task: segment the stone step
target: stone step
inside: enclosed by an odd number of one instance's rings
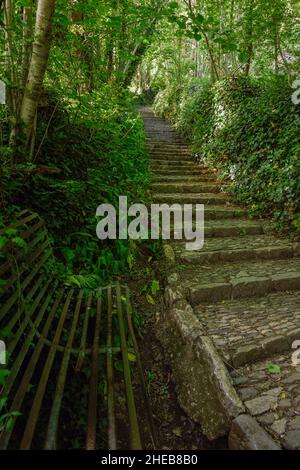
[[[171,140],[166,138],[166,133],[160,133],[159,137],[158,134],[157,130],[149,130],[149,133],[145,140],[146,140],[146,143],[154,144],[159,145],[181,145],[186,146],[186,143],[173,131],[175,130],[169,129],[167,132],[167,134],[172,136],[174,138]],[[165,134],[164,138],[160,135]],[[150,137],[150,133],[151,131],[151,135]]]
[[[147,147],[157,149],[161,148],[165,150],[179,149],[191,151],[191,147],[189,145],[182,143],[181,144],[168,142],[164,142],[152,139],[146,139]]]
[[[184,160],[180,159],[176,160],[158,159],[157,160],[153,160],[149,163],[151,163],[150,167],[160,168],[162,170],[166,167],[171,167],[171,169],[186,168],[194,167],[197,168],[207,168],[202,165],[198,165],[195,161],[191,160]]]
[[[175,133],[171,131],[167,132],[160,132],[154,131],[148,133],[151,142],[155,142],[163,144],[171,143],[175,143],[179,145],[183,144],[182,143],[182,139],[177,138]]]
[[[188,145],[176,136],[176,132],[165,120],[157,118],[147,109],[142,112],[146,119],[147,140],[153,175],[154,202],[208,204],[205,208],[205,240],[203,250],[187,252],[184,241],[166,241],[166,247],[172,247],[175,253],[176,266],[168,279],[169,284],[185,292],[200,323],[199,329],[204,338],[210,338],[230,371],[233,383],[245,407],[245,414],[238,417],[245,423],[240,428],[247,434],[253,448],[268,448],[265,437],[260,432],[256,443],[255,429],[265,429],[276,449],[276,443],[287,449],[300,449],[300,366],[292,365],[292,341],[300,339],[300,243],[274,237],[265,221],[245,220],[246,210],[228,203],[228,196],[222,193],[209,192],[227,186],[217,180],[217,172],[205,168],[199,169]],[[271,374],[269,363],[281,366],[278,374]],[[184,382],[193,395],[195,387],[187,376]],[[214,381],[219,373],[216,367],[210,375]],[[176,322],[176,326],[183,336],[187,333]],[[191,334],[191,349],[198,343]],[[245,445],[243,434],[238,437]],[[182,378],[179,370],[179,385]]]
[[[151,144],[147,144],[147,150],[150,152],[161,152],[165,154],[170,153],[176,152],[181,153],[187,153],[191,155],[192,155],[192,153],[191,149],[187,146],[180,145],[176,144],[175,145],[165,144],[157,144],[149,143]]]
[[[176,146],[167,148],[164,148],[156,146],[147,146],[147,148],[148,152],[152,155],[159,154],[165,155],[166,156],[175,154],[182,155],[188,155],[192,157],[190,158],[193,158],[193,154],[189,148],[183,148],[177,145]]]
[[[262,297],[233,300],[197,305],[193,310],[201,323],[204,333],[212,338],[217,349],[225,361],[235,367],[239,367],[271,356],[286,351],[292,352],[291,347],[292,342],[300,338],[300,292],[282,292],[268,294]]]
[[[283,259],[289,259],[300,255],[300,243],[294,242],[287,240],[282,240],[270,235],[256,235],[255,231],[257,227],[246,226],[243,231],[246,233],[252,232],[252,235],[229,237],[227,235],[230,231],[230,227],[226,227],[221,237],[208,236],[208,233],[211,234],[210,230],[205,233],[205,242],[202,251],[186,251],[183,243],[173,244],[173,248],[178,259],[185,263],[195,264],[215,263],[244,260],[260,260]],[[244,222],[241,220],[241,228]],[[216,233],[213,228],[212,234]],[[256,236],[252,236],[254,231]]]
[[[190,175],[186,176],[180,175],[170,176],[162,176],[156,175],[156,176],[152,178],[152,182],[155,183],[168,183],[173,184],[180,183],[184,184],[193,182],[197,182],[200,183],[205,182],[216,181],[216,179],[215,175],[211,175],[207,174],[208,175]],[[222,182],[219,183],[222,184]]]
[[[163,157],[168,159],[170,156],[172,159],[172,156],[177,155],[180,157],[188,157],[192,160],[195,160],[191,151],[187,150],[183,150],[176,148],[168,150],[154,149],[149,148],[148,151],[150,155],[151,158],[157,157],[158,155],[162,155]]]
[[[264,228],[262,224],[258,222],[249,223],[249,221],[239,220],[237,224],[235,220],[227,224],[222,224],[206,220],[204,226],[204,235],[207,240],[218,238],[224,239],[224,238],[237,236],[236,240],[239,240],[239,234],[242,238],[244,237],[264,234]],[[222,257],[222,252],[213,251],[212,253],[204,251],[205,250],[189,252],[184,250],[185,245],[188,240],[184,238],[184,229],[177,225],[171,223],[170,230],[170,239],[176,243],[176,249],[178,256],[178,258],[186,263],[192,263],[194,262],[200,264],[202,260],[210,261],[215,259],[215,263],[220,257],[220,261],[226,261],[226,253],[224,253],[224,260]],[[230,253],[230,257],[229,261],[234,260],[234,254],[229,251]],[[274,259],[271,257],[266,254],[264,259]],[[248,249],[249,255],[243,259],[252,259]],[[238,252],[236,252],[235,260],[239,260]],[[196,230],[196,226],[194,223],[193,226],[194,231]],[[201,230],[199,226],[197,230]],[[178,239],[178,237],[182,237],[182,239]],[[246,249],[244,253],[248,253]],[[212,246],[213,242],[209,245]],[[171,218],[172,223],[173,218]]]
[[[191,157],[192,156],[187,154],[173,153],[164,154],[162,153],[151,153],[150,156],[150,160],[153,164],[154,163],[158,160],[163,160],[169,162],[174,162],[179,160],[182,161],[190,161],[194,163],[198,163]]]
[[[208,168],[197,166],[191,162],[179,162],[181,163],[176,162],[176,164],[171,164],[167,163],[165,164],[160,161],[159,164],[151,164],[150,169],[150,170],[160,174],[161,175],[169,174],[167,173],[170,171],[177,171],[177,174],[186,174],[186,172],[195,171],[199,173],[200,172],[204,171],[209,172]],[[210,174],[214,174],[211,171]]]
[[[154,168],[160,170],[161,173],[164,174],[164,171],[170,169],[181,170],[195,168],[205,168],[207,171],[207,168],[203,166],[201,167],[197,165],[193,162],[190,160],[184,160],[180,159],[182,160],[152,160],[151,163],[150,168]]]
[[[202,183],[200,184],[191,182],[187,183],[181,182],[176,183],[151,183],[151,189],[160,193],[184,193],[215,192],[220,191],[224,188],[228,187],[228,185],[221,183],[216,183],[218,182],[207,184]]]
[[[244,403],[247,413],[253,417],[285,450],[300,450],[300,366],[293,365],[291,357],[292,347],[285,353],[272,355],[269,361],[262,360],[250,365],[236,369],[231,372],[231,377],[236,390],[238,394]],[[271,374],[268,364],[278,365],[279,372],[275,374]]]
[[[218,221],[226,221],[227,219],[231,219],[239,221],[241,218],[245,217],[246,213],[245,209],[239,207],[232,204],[224,206],[218,206],[210,205],[205,207],[205,221],[211,221],[209,220]],[[200,210],[195,206],[193,206],[193,216],[196,217],[196,212]]]
[[[216,177],[214,172],[210,171],[210,170],[199,167],[191,167],[187,168],[179,167],[177,166],[176,168],[170,167],[165,167],[163,168],[155,166],[151,168],[151,172],[156,176],[162,177],[169,176],[179,176],[183,178],[185,177],[194,176],[200,176],[207,175],[214,178]]]
[[[219,205],[226,205],[229,199],[227,194],[223,193],[194,193],[190,194],[186,193],[187,194],[174,193],[170,194],[160,193],[155,193],[152,198],[155,203],[163,203],[172,204],[176,203],[181,204],[196,204]]]
[[[270,226],[259,221],[252,221],[248,219],[238,219],[226,219],[222,221],[214,220],[204,220],[204,230],[206,238],[218,238],[221,240],[225,238],[236,237],[231,240],[235,240],[235,247],[237,243],[243,244],[243,239],[245,239],[249,236],[262,235],[269,231],[270,231]],[[175,232],[180,231],[180,225],[176,224],[171,226]],[[202,253],[203,249],[200,252],[196,252],[192,253],[192,257]],[[220,242],[216,241],[215,249],[220,246]],[[196,230],[196,224],[193,222],[193,229]],[[213,249],[213,243],[210,244],[210,249]],[[226,240],[223,240],[223,244],[226,244]],[[176,248],[180,249],[180,245]],[[181,243],[184,243],[184,239]]]
[[[232,205],[220,206],[215,206],[211,205],[205,207],[205,220],[222,220],[236,218],[238,219],[245,216],[246,214],[246,210],[237,206]]]
[[[182,283],[185,287],[190,301],[193,306],[203,302],[215,302],[223,300],[238,299],[255,296],[258,297],[272,292],[296,290],[300,290],[300,258],[286,260],[276,259],[277,260],[227,262],[220,264],[212,264],[208,263],[194,266],[190,265],[177,265],[177,268],[181,275]]]

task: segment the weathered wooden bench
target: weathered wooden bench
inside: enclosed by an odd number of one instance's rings
[[[135,336],[128,288],[119,285],[91,291],[65,287],[50,274],[54,257],[45,224],[37,214],[25,211],[20,214],[14,223],[0,231],[3,246],[0,252],[0,339],[5,342],[8,354],[7,364],[0,366],[2,372],[0,424],[0,449],[14,448],[31,449],[85,448],[90,449],[104,448],[108,449],[125,448],[130,440],[127,448],[142,449],[142,440],[137,414],[137,406],[142,406],[147,415],[151,437],[153,442],[153,426],[139,353]],[[137,392],[140,400],[134,399]]]

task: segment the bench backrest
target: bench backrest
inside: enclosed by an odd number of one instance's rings
[[[0,231],[1,248],[0,253],[0,330],[4,328],[7,330],[8,341],[10,336],[14,338],[14,347],[10,346],[10,353],[16,345],[16,336],[21,338],[20,329],[25,328],[24,317],[22,313],[31,313],[29,312],[24,312],[25,304],[29,310],[41,295],[41,292],[45,291],[49,278],[45,270],[45,265],[47,261],[52,255],[52,251],[44,221],[36,214],[28,211],[23,211],[16,218],[15,222]]]
[[[0,392],[0,399],[7,398],[7,410],[18,415],[12,415],[10,428],[0,434],[0,449],[5,449],[11,444],[22,449],[37,448],[55,449],[61,413],[74,411],[74,415],[82,408],[86,417],[86,449],[95,449],[97,445],[98,423],[108,421],[108,447],[114,449],[117,445],[118,409],[115,394],[116,364],[121,364],[124,380],[118,378],[117,385],[126,398],[124,417],[128,411],[128,428],[132,449],[141,449],[141,441],[136,411],[135,392],[131,378],[130,358],[138,361],[138,372],[143,399],[139,396],[138,404],[142,407],[146,404],[146,413],[151,427],[151,415],[146,398],[146,389],[131,317],[129,289],[118,285],[86,292],[80,289],[66,288],[47,271],[45,264],[53,255],[44,222],[35,214],[23,212],[15,223],[0,232],[0,236],[8,239],[0,252],[0,266],[1,278],[5,280],[0,296],[0,330],[6,328],[10,372]],[[108,388],[101,393],[108,398],[99,408],[99,383]],[[83,403],[78,400],[80,390],[84,390]],[[69,422],[65,418],[64,425]]]

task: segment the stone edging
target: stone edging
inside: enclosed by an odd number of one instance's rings
[[[229,448],[236,450],[240,449],[255,450],[280,450],[279,446],[272,438],[258,423],[256,419],[246,414],[244,405],[238,396],[226,367],[210,338],[204,334],[201,324],[194,314],[192,306],[188,303],[185,290],[179,286],[179,278],[175,266],[176,262],[173,250],[170,245],[164,245],[164,253],[168,271],[168,279],[164,294],[164,310],[161,320],[158,336],[164,347],[166,355],[171,367],[179,401],[186,413],[195,421],[201,424],[204,434],[212,440],[222,436],[229,435]]]

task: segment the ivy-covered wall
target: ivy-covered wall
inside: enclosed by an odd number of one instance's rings
[[[288,231],[291,236],[300,232],[300,105],[293,104],[292,97],[293,91],[285,77],[271,77],[267,79],[258,79],[241,77],[222,80],[214,84],[194,79],[189,85],[178,90],[170,88],[158,94],[155,104],[156,112],[169,118],[183,135],[192,142],[194,152],[233,180],[232,192],[236,200],[247,204],[252,214],[274,217],[278,229]]]

